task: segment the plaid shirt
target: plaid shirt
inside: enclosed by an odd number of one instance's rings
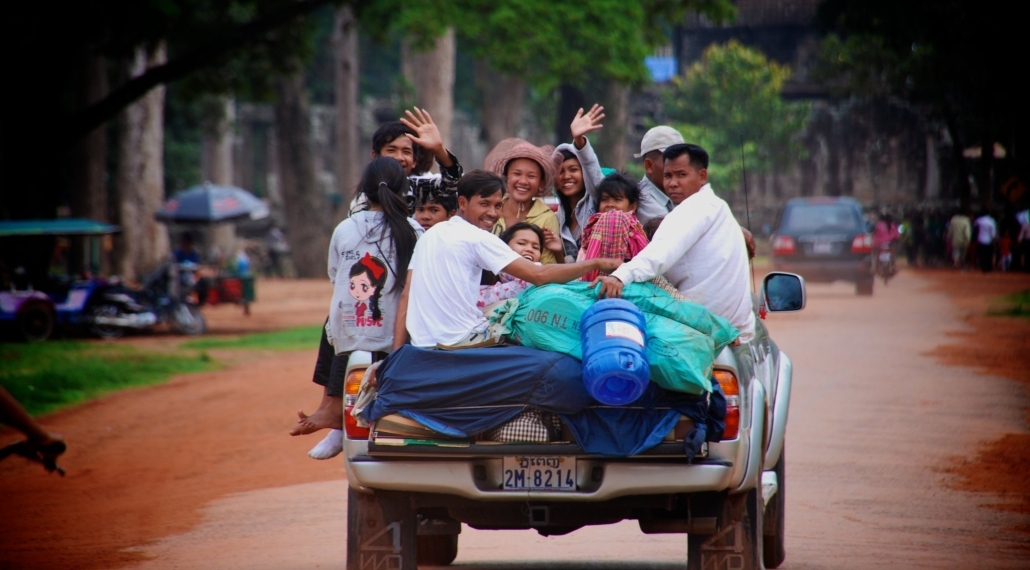
[[[644,230],[634,214],[615,210],[594,214],[584,228],[580,261],[599,258],[611,258],[629,260],[646,247],[648,243]],[[593,281],[599,272],[595,270],[582,277],[583,281]]]
[[[507,443],[545,443],[559,440],[562,432],[562,421],[557,414],[546,413],[539,410],[530,408],[501,426],[489,430],[482,435],[485,440]]]

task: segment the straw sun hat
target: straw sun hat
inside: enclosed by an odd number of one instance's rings
[[[553,147],[549,145],[538,147],[520,138],[508,138],[497,144],[490,152],[484,160],[484,168],[505,179],[505,169],[511,161],[522,158],[531,160],[539,164],[543,174],[543,178],[540,189],[541,195],[552,187],[557,174],[558,167],[551,158]]]

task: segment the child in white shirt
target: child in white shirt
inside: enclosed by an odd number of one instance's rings
[[[526,222],[520,222],[506,229],[499,237],[514,251],[526,259],[539,265],[544,238],[543,231],[536,225]],[[516,297],[532,284],[501,272],[495,285],[481,285],[477,307],[486,312],[491,305]]]

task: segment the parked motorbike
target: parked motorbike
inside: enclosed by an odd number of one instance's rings
[[[202,334],[206,329],[206,322],[197,305],[189,300],[189,292],[193,284],[192,271],[180,271],[180,266],[172,261],[167,261],[145,278],[142,290],[132,290],[120,283],[109,283],[94,293],[87,311],[87,321],[90,332],[101,338],[119,338],[127,330],[148,328],[160,323],[167,323],[175,332],[193,336]]]
[[[876,263],[876,275],[883,279],[884,286],[896,273],[896,265],[894,252],[890,246],[880,246],[877,252]]]

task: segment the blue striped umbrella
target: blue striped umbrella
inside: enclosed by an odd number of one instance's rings
[[[251,219],[260,219],[269,216],[269,209],[263,202],[248,191],[235,187],[214,185],[207,183],[180,192],[171,197],[156,214],[157,219],[164,221],[179,222],[217,222],[247,217]]]

